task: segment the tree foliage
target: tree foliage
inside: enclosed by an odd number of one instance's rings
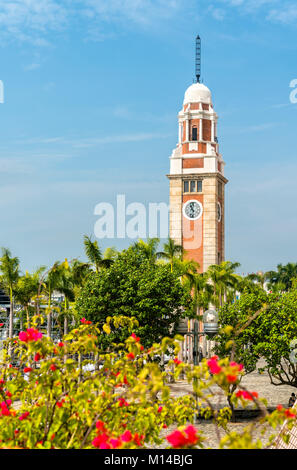
[[[144,344],[148,346],[164,337],[174,333],[174,329],[177,325],[180,317],[191,304],[191,299],[187,290],[183,288],[179,278],[176,274],[171,272],[170,266],[154,264],[139,250],[132,247],[120,254],[108,270],[103,270],[99,276],[95,273],[89,277],[76,302],[76,309],[79,315],[100,324],[104,323],[106,318],[110,316],[123,315],[137,318],[139,325],[136,333],[143,338]],[[117,331],[110,335],[111,341],[122,341],[126,331]]]

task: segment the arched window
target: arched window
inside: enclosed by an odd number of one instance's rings
[[[197,141],[198,139],[198,132],[197,127],[193,127],[192,130],[192,141]]]

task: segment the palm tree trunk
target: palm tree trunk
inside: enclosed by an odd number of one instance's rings
[[[10,289],[10,309],[9,326],[9,338],[12,338],[13,336],[13,327],[14,311],[13,300],[12,289]]]
[[[52,319],[51,304],[51,290],[49,287],[49,299],[48,306],[47,323],[47,334],[48,338],[51,338],[52,329],[51,326]]]
[[[27,321],[27,328],[30,328],[30,317],[29,315],[28,304],[25,308]]]

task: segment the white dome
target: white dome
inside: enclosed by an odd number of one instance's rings
[[[210,104],[212,104],[212,99],[210,90],[204,85],[200,83],[194,83],[186,90],[184,100],[184,105],[191,103],[195,103],[200,102]]]

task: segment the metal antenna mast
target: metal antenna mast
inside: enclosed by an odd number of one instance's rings
[[[200,83],[201,71],[201,40],[199,34],[196,38],[196,79],[197,83]]]

